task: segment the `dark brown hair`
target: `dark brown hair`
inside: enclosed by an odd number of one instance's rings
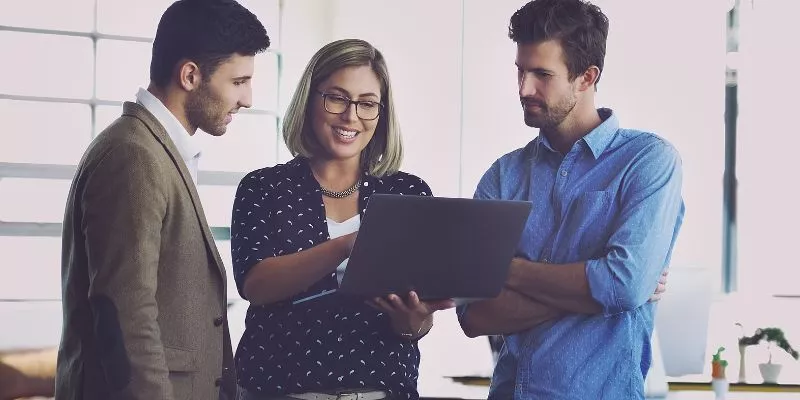
[[[603,68],[609,25],[608,19],[597,6],[582,0],[532,0],[514,13],[510,19],[509,36],[515,43],[522,44],[536,43],[549,40],[558,40],[563,48],[570,81],[573,80],[594,65],[602,72]]]

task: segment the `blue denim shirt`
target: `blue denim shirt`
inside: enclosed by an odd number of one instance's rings
[[[577,142],[566,155],[559,154],[541,135],[527,145],[498,159],[480,180],[475,198],[526,200],[534,203],[518,248],[518,254],[534,261],[560,264],[586,261],[586,273],[593,298],[602,306],[603,312],[597,315],[571,314],[539,325],[525,332],[506,336],[491,384],[490,399],[644,399],[643,382],[651,361],[650,342],[656,305],[647,302],[668,262],[683,219],[684,207],[681,194],[682,174],[680,157],[673,146],[655,134],[619,128],[617,117],[608,109],[599,109],[603,123]]]

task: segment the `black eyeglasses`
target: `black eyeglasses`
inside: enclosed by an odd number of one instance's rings
[[[334,114],[341,114],[347,111],[352,103],[356,108],[356,115],[363,120],[372,120],[377,119],[384,105],[378,102],[370,101],[352,100],[348,97],[333,93],[327,93],[319,91],[318,92],[323,98],[324,107],[327,112]]]

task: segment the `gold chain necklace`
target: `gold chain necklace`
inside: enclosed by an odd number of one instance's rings
[[[362,180],[360,176],[356,183],[350,187],[342,191],[332,191],[325,188],[320,185],[320,187],[322,194],[328,197],[335,198],[344,198],[352,195],[355,191],[359,189],[362,184]]]

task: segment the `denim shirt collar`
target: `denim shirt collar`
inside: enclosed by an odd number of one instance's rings
[[[587,134],[581,139],[592,153],[596,160],[601,155],[610,144],[619,128],[619,122],[616,116],[611,109],[605,108],[599,108],[597,111],[603,122],[598,126]],[[551,152],[558,153],[553,147],[546,136],[540,134],[538,143]]]
[[[611,142],[619,128],[619,122],[616,116],[611,109],[603,108],[598,109],[598,113],[603,122],[598,126],[587,134],[582,139],[591,151],[595,159],[597,159],[604,152]]]

